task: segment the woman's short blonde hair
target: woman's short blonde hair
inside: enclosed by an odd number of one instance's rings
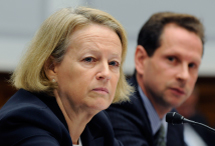
[[[104,25],[114,30],[119,37],[121,41],[122,47],[122,60],[120,68],[120,76],[116,91],[115,97],[112,103],[129,100],[129,96],[133,89],[126,81],[125,76],[123,72],[122,66],[125,60],[127,49],[127,40],[125,31],[121,24],[109,14],[100,10],[86,7],[79,7],[74,9],[70,8],[63,8],[56,12],[43,22],[43,23],[33,39],[32,40],[27,51],[21,60],[14,72],[11,78],[11,81],[16,88],[18,89],[22,88],[31,92],[38,92],[53,93],[53,90],[57,88],[56,84],[55,84],[48,79],[45,73],[45,68],[44,66],[49,57],[52,56],[56,62],[60,63],[62,61],[67,48],[69,38],[76,27],[80,28],[86,26],[93,23]]]

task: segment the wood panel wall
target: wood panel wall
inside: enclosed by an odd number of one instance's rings
[[[198,87],[200,95],[198,104],[197,105],[197,110],[199,110],[207,119],[209,123],[209,126],[213,127],[214,129],[215,125],[215,77],[199,77],[196,84]]]

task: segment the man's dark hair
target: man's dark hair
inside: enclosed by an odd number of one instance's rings
[[[163,12],[159,13],[156,13],[151,16],[148,21],[144,24],[139,33],[138,38],[138,45],[140,45],[144,47],[146,51],[149,56],[152,56],[157,48],[160,47],[161,43],[160,37],[166,24],[173,23],[187,30],[195,33],[199,36],[201,40],[203,45],[204,45],[204,30],[203,25],[200,21],[199,19],[198,19],[194,16],[187,14],[182,14],[170,12]]]

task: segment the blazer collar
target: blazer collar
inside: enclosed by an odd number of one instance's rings
[[[68,131],[68,126],[65,119],[63,114],[58,105],[56,100],[54,96],[50,96],[44,93],[32,93],[34,94],[49,107],[52,111],[64,125],[67,129]]]

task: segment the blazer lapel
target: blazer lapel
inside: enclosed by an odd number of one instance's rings
[[[153,145],[153,136],[150,122],[148,116],[147,112],[143,104],[143,100],[141,98],[140,94],[138,90],[138,85],[135,75],[135,73],[129,81],[130,84],[135,87],[135,91],[136,90],[134,94],[131,98],[131,104],[135,105],[135,110],[137,110],[136,112],[140,114],[141,115],[138,115],[142,123],[144,123],[143,127],[142,128],[144,129],[142,129],[144,132],[144,136],[145,134],[146,139],[150,145]]]
[[[104,140],[103,133],[101,125],[100,126],[101,120],[99,123],[98,119],[98,115],[95,115],[93,119],[86,125],[86,127],[81,136],[81,139],[84,146],[91,146],[104,145]]]

